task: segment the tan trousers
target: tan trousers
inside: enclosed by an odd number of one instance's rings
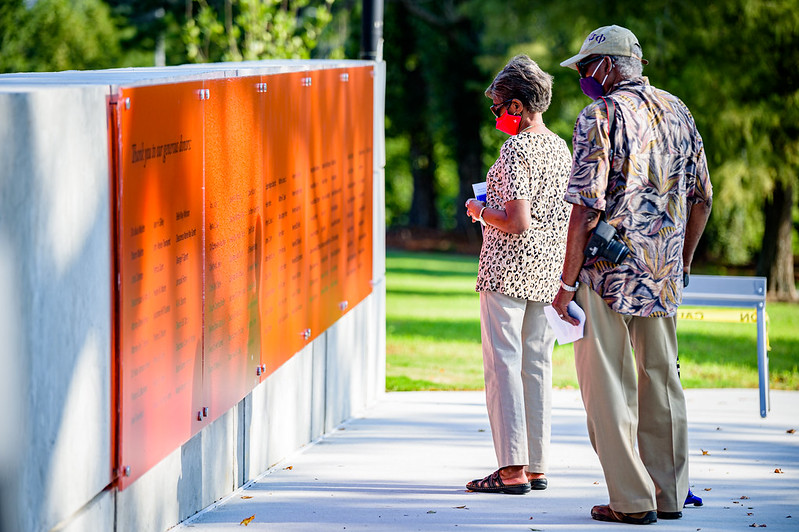
[[[496,292],[480,292],[481,326],[487,409],[499,467],[527,465],[530,472],[543,473],[547,472],[551,427],[551,397],[552,379],[551,360],[554,343],[554,335],[546,320],[543,309],[546,304],[515,298]]]
[[[575,359],[578,379],[586,411],[589,436],[603,469],[609,493],[611,508],[618,512],[633,513],[654,510],[669,512],[681,511],[688,491],[688,454],[686,404],[677,369],[676,318],[650,318],[622,315],[612,311],[596,292],[582,284],[576,295],[576,301],[586,314],[585,337],[575,343]]]

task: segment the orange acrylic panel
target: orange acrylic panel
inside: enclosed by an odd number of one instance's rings
[[[307,298],[307,263],[305,257],[306,198],[308,177],[310,169],[308,133],[311,123],[309,110],[311,79],[307,72],[263,76],[266,87],[264,120],[264,168],[263,193],[264,244],[261,297],[263,323],[262,346],[262,363],[265,369],[263,376],[270,374],[304,346],[310,338]]]
[[[121,89],[119,103],[119,227],[119,279],[120,489],[124,488],[191,437],[202,425],[203,211],[203,84],[196,82],[147,87]]]
[[[346,131],[344,99],[348,78],[344,70],[333,69],[314,72],[315,82],[311,89],[311,115],[315,118],[310,132],[311,166],[307,197],[308,203],[306,239],[307,244],[308,276],[308,302],[310,309],[312,338],[328,328],[347,310],[340,281],[337,277],[337,266],[331,258],[331,250],[341,242],[343,208],[342,195],[343,173],[345,165],[344,151]]]
[[[206,81],[208,99],[205,104],[205,265],[205,326],[203,387],[209,420],[213,420],[236,404],[260,381],[261,327],[258,294],[260,286],[263,181],[262,134],[263,111],[261,78],[259,76]]]
[[[373,67],[368,67],[347,69],[349,78],[345,109],[345,121],[347,129],[345,152],[346,156],[343,209],[346,214],[343,218],[343,246],[339,264],[342,271],[340,277],[344,286],[343,293],[350,306],[359,303],[371,292],[372,270],[373,146]]]

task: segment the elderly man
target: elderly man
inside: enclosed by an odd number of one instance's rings
[[[603,467],[610,499],[609,504],[594,506],[590,515],[596,520],[640,524],[679,518],[689,488],[686,408],[677,370],[676,315],[696,247],[710,213],[712,193],[702,141],[690,111],[677,97],[651,86],[641,71],[646,63],[635,34],[616,25],[597,29],[586,38],[579,53],[560,64],[578,70],[582,91],[594,100],[580,113],[574,129],[572,170],[565,200],[573,205],[560,288],[552,305],[565,321],[577,324],[566,308],[572,299],[586,312],[585,337],[575,343],[575,360],[591,442]]]

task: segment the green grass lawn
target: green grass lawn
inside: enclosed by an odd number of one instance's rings
[[[478,295],[474,290],[478,258],[460,255],[389,251],[387,257],[387,389],[394,391],[423,390],[475,390],[483,388]],[[685,388],[718,388],[725,387],[758,388],[756,333],[755,325],[705,322],[679,321],[678,334],[682,378]],[[769,302],[770,384],[773,389],[799,390],[799,305]],[[557,387],[577,387],[573,358],[573,346],[555,346],[553,356],[553,384]]]

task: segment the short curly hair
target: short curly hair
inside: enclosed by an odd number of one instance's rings
[[[545,72],[529,56],[521,54],[514,57],[508,63],[496,76],[485,92],[486,97],[492,98],[496,97],[502,101],[514,98],[520,100],[525,108],[531,111],[542,113],[548,109],[551,100],[553,76]]]

